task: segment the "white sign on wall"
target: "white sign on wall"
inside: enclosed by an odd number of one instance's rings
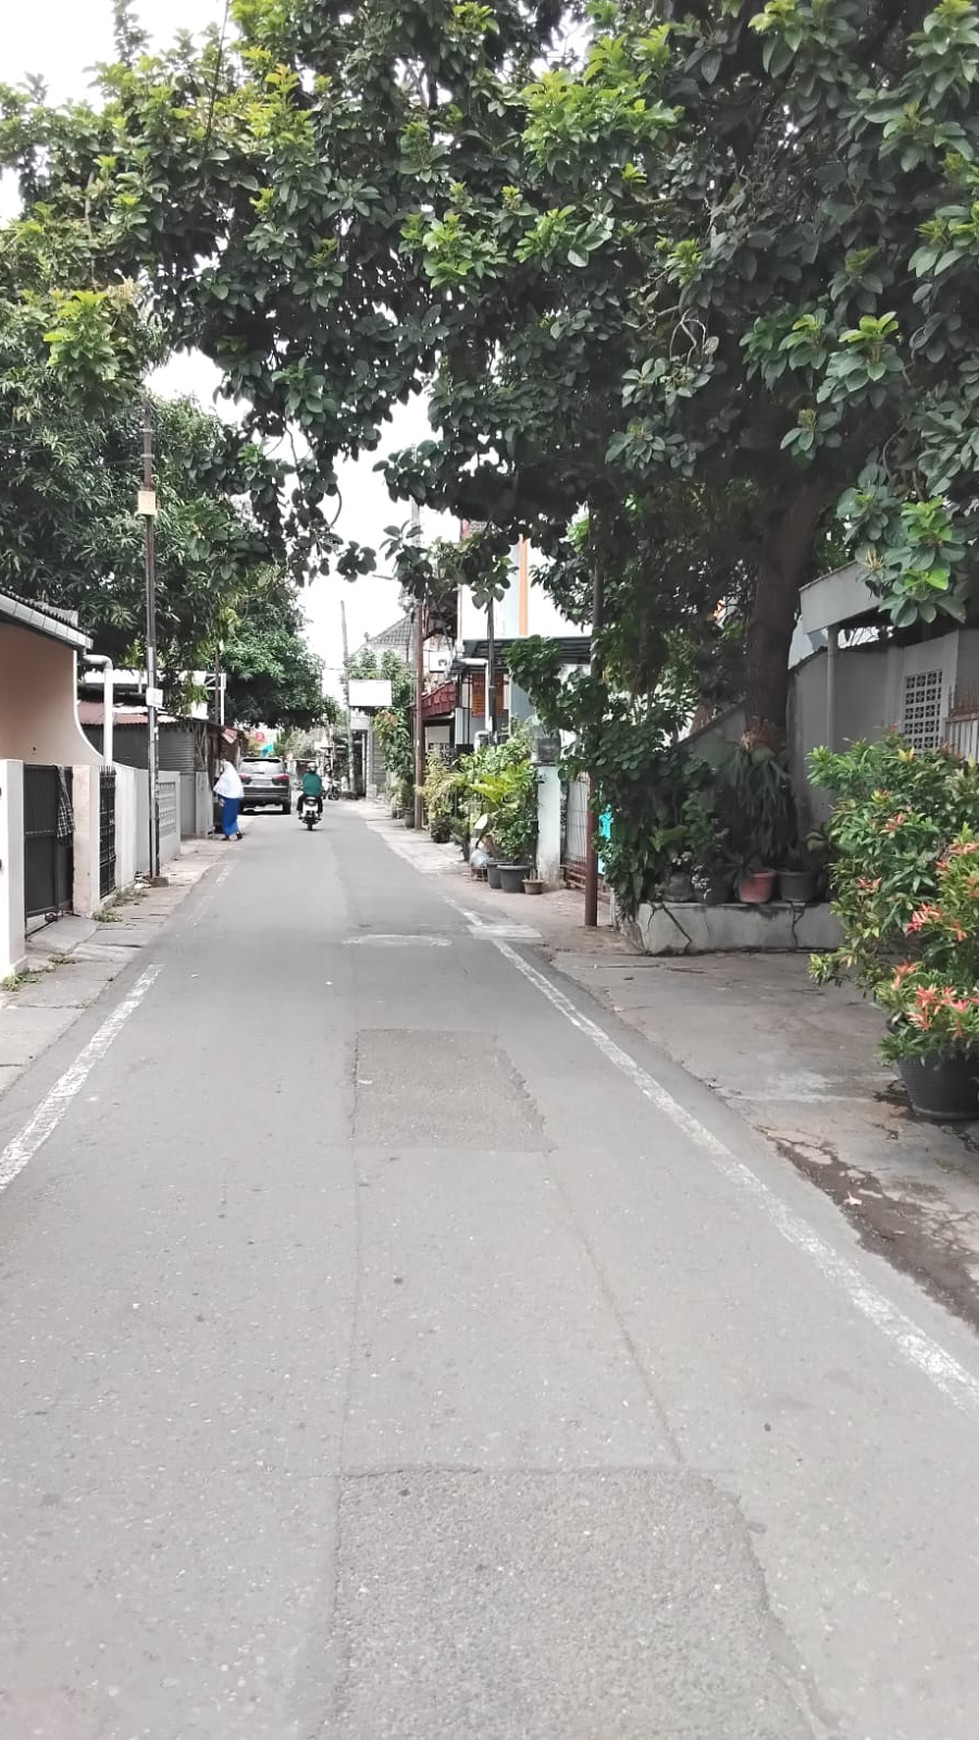
[[[392,684],[390,679],[369,678],[371,679],[351,679],[349,683],[349,703],[351,710],[371,711],[391,708],[392,702]]]

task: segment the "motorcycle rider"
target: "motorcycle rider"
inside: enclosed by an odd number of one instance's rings
[[[305,800],[315,801],[318,817],[322,817],[323,809],[323,787],[321,778],[318,772],[311,769],[303,773],[301,788],[301,802]]]

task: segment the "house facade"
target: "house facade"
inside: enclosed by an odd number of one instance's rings
[[[854,563],[819,578],[801,590],[799,618],[791,648],[787,740],[789,764],[803,825],[824,823],[831,808],[831,795],[810,785],[807,759],[815,747],[844,748],[849,742],[876,737],[895,726],[915,748],[925,749],[947,744],[966,756],[979,754],[979,627],[957,625],[947,618],[900,635],[893,630],[859,565]],[[712,759],[723,744],[738,743],[744,726],[743,708],[731,709],[689,740]]]
[[[460,588],[458,599],[456,653],[450,670],[458,682],[452,732],[456,745],[471,745],[487,724],[487,669],[491,654],[495,676],[495,717],[498,728],[507,728],[511,721],[529,718],[532,711],[530,700],[506,672],[506,653],[516,642],[534,635],[552,639],[560,646],[565,670],[589,663],[591,644],[591,624],[573,624],[565,617],[532,572],[532,550],[528,540],[521,538],[510,554],[510,583],[503,597],[490,608],[477,606],[468,587]]]

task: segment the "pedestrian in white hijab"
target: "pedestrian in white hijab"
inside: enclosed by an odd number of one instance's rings
[[[215,795],[222,800],[222,836],[225,841],[243,838],[238,825],[239,813],[244,790],[243,783],[237,770],[232,763],[224,760],[222,770],[215,786]]]

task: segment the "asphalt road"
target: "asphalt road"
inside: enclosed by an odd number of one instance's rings
[[[966,1329],[855,1242],[836,1210],[700,1087],[543,968],[532,949],[479,931],[363,822],[333,806],[312,836],[284,818],[260,818],[160,937],[155,981],[137,986],[111,1045],[78,1087],[77,1053],[127,999],[147,957],[1,1101],[0,1138],[6,1152],[52,1087],[57,1126],[0,1198],[0,1737],[14,1740],[975,1740],[979,1702],[979,1350]]]

